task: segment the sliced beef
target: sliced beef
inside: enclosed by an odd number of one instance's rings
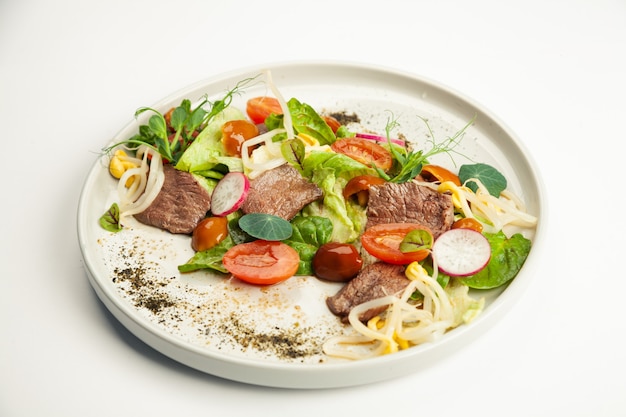
[[[435,239],[442,233],[450,228],[454,220],[454,206],[450,195],[440,193],[428,187],[420,185],[414,182],[401,183],[386,183],[382,185],[372,186],[369,190],[369,198],[367,212],[367,227],[383,223],[417,223],[429,228]]]
[[[355,278],[350,281],[335,295],[327,298],[326,303],[332,313],[340,317],[344,322],[348,322],[348,316],[353,307],[368,301],[390,295],[398,294],[405,289],[409,282],[405,274],[405,267],[400,265],[394,265],[381,262],[377,262],[364,267],[361,271]],[[385,310],[387,306],[376,309],[371,309],[363,313],[359,318],[362,321],[366,321]]]
[[[210,208],[210,195],[198,182],[192,174],[176,169],[169,164],[164,164],[164,183],[160,192],[150,206],[144,211],[133,216],[140,222],[163,229],[176,234],[191,234],[199,221],[203,219]]]
[[[264,172],[250,182],[250,188],[241,210],[245,213],[263,213],[275,215],[290,221],[306,205],[322,197],[323,193],[320,188],[303,177],[295,168],[288,164],[284,164],[276,168]]]

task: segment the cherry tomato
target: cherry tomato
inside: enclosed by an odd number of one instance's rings
[[[192,248],[196,251],[203,251],[214,247],[228,236],[228,220],[224,217],[208,217],[199,222],[195,228],[192,235]]]
[[[355,196],[360,206],[366,206],[369,198],[369,188],[373,185],[380,185],[385,183],[385,179],[371,175],[361,175],[352,178],[346,185],[343,191],[343,195],[346,200],[353,196]]]
[[[425,181],[432,182],[438,181],[441,182],[451,181],[458,186],[461,186],[460,180],[458,176],[447,169],[443,167],[436,165],[429,164],[424,166],[423,167],[420,174]]]
[[[335,152],[343,154],[370,167],[373,164],[384,171],[388,171],[392,166],[393,161],[391,153],[383,147],[371,141],[353,137],[355,138],[347,138],[339,139],[330,146]]]
[[[453,229],[460,228],[464,228],[473,230],[481,233],[483,229],[483,227],[481,223],[475,219],[471,218],[467,217],[469,218],[462,218],[454,222],[452,226]]]
[[[253,123],[246,120],[232,120],[224,123],[221,128],[222,134],[222,141],[226,154],[230,156],[241,156],[241,147],[244,142],[259,135],[259,128]]]
[[[363,261],[358,251],[354,245],[346,243],[331,242],[323,245],[317,250],[312,263],[313,269],[316,276],[329,281],[342,282],[348,281],[356,276],[362,267]]]
[[[424,226],[414,223],[391,223],[387,224],[378,224],[367,229],[361,237],[361,243],[368,253],[381,260],[388,263],[400,265],[405,265],[415,261],[419,262],[428,256],[429,250],[423,250],[412,252],[401,252],[399,248],[402,241],[409,232],[416,229],[429,230]]]
[[[341,123],[335,118],[327,115],[328,116],[321,116],[331,129],[332,129],[333,133],[336,133],[339,128],[341,127]]]
[[[258,240],[237,245],[228,250],[223,257],[222,262],[225,268],[236,277],[241,280],[252,284],[263,285],[269,285],[284,281],[296,273],[299,266],[300,258],[296,250],[284,243],[276,241]]]
[[[270,114],[275,114],[279,115],[283,113],[282,109],[279,102],[276,98],[264,96],[265,97],[257,97],[247,100],[246,110],[248,117],[256,124],[262,124]]]

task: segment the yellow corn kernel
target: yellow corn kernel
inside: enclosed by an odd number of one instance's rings
[[[320,144],[316,139],[311,136],[307,134],[302,133],[298,133],[298,137],[305,145],[306,146],[319,146]]]
[[[114,178],[120,179],[125,172],[129,169],[137,167],[135,163],[129,160],[125,152],[121,150],[117,150],[114,154],[110,161],[109,166],[109,171]],[[130,177],[126,182],[126,187],[130,187],[134,181],[134,177]]]

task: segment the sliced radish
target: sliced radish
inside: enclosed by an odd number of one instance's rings
[[[467,276],[475,274],[484,268],[488,263],[491,257],[491,247],[489,241],[479,232],[469,229],[458,228],[446,231],[437,238],[432,247],[432,253],[441,271],[452,276]]]
[[[356,133],[356,137],[377,142],[387,143],[388,140],[387,137],[382,136],[378,135],[363,133]],[[403,147],[405,146],[405,142],[403,140],[394,138],[390,138],[389,140],[390,142]]]
[[[250,182],[246,175],[240,172],[230,172],[219,181],[214,190],[211,197],[211,211],[216,216],[225,216],[239,209],[245,200],[249,190]]]

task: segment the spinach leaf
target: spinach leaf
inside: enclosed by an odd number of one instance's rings
[[[329,242],[331,238],[333,229],[333,222],[327,218],[316,216],[298,216],[292,220],[293,233],[290,239],[283,241],[297,251],[300,257],[300,263],[296,275],[313,275],[312,261],[319,247],[324,244]]]
[[[489,289],[498,287],[510,281],[516,276],[523,265],[530,251],[532,242],[517,232],[509,238],[501,231],[494,234],[485,233],[492,249],[492,255],[490,260],[486,267],[476,274],[468,277],[461,278],[460,280],[471,288],[480,289]]]
[[[233,240],[229,237],[228,237],[212,248],[204,251],[197,252],[184,264],[178,266],[178,270],[182,273],[195,271],[203,269],[211,269],[223,273],[229,272],[224,267],[222,263],[222,259],[224,255],[234,244]]]
[[[459,170],[459,177],[460,181],[468,186],[472,191],[476,192],[478,188],[477,184],[471,179],[477,179],[484,185],[492,196],[499,197],[501,192],[507,188],[507,180],[496,168],[484,163],[477,163],[470,165],[462,165]]]

